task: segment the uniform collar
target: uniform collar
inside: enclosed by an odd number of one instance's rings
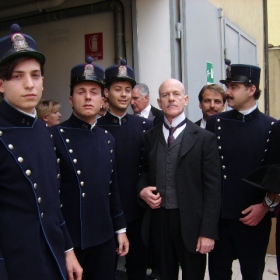
[[[109,111],[108,111],[105,116],[105,119],[106,117],[108,121],[116,125],[120,125],[120,126],[125,123],[126,123],[128,119],[128,115],[127,112],[124,116],[120,117],[113,114]]]
[[[245,115],[239,112],[240,111],[233,110],[233,118],[234,118],[241,121],[245,122],[250,121],[256,119],[259,113],[259,109],[257,107],[256,109]]]
[[[25,112],[20,111],[11,105],[4,99],[3,99],[0,105],[0,110],[1,114],[5,116],[5,118],[12,122],[14,124],[19,127],[32,127],[34,123],[37,119],[35,116],[29,114],[23,113]]]
[[[71,118],[70,116],[69,121],[74,127],[90,130],[95,126],[95,124],[91,125],[91,124],[84,121],[80,119],[72,113]]]

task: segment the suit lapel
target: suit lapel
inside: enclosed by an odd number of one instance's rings
[[[182,157],[191,149],[197,140],[197,125],[195,125],[189,121],[187,121],[186,127],[183,132],[183,138],[180,146],[178,158],[178,163]]]

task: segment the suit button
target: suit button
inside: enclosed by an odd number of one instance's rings
[[[80,183],[81,186],[84,186],[84,182],[82,180]]]
[[[25,172],[27,176],[30,176],[32,172],[30,171],[32,170],[26,170]]]
[[[43,220],[44,216],[44,213],[41,213],[41,217]]]
[[[227,176],[225,175],[222,177],[225,179],[227,179]]]
[[[40,196],[38,199],[38,203],[41,203],[42,202],[42,198]]]
[[[86,193],[82,193],[82,197],[85,198],[86,197]]]
[[[14,149],[14,146],[11,144],[9,144],[8,147],[10,150]]]
[[[34,185],[34,189],[37,189],[37,183],[34,183],[33,187]]]

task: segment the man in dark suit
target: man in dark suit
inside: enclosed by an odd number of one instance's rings
[[[132,91],[131,106],[135,114],[137,115],[153,121],[153,122],[154,127],[157,123],[162,123],[163,121],[163,112],[150,104],[150,98],[149,89],[147,85],[143,83],[137,83],[134,87]]]
[[[3,99],[0,105],[0,223],[0,280],[26,280],[30,279],[51,280],[82,279],[82,270],[73,251],[73,245],[60,210],[59,191],[59,169],[50,134],[44,122],[37,118],[35,108],[42,96],[44,67],[45,59],[44,55],[38,52],[35,41],[29,36],[22,33],[18,25],[14,24],[11,29],[13,33],[0,39],[0,91]]]
[[[122,60],[120,65],[115,65],[108,67],[105,71],[105,87],[104,92],[109,104],[109,109],[105,116],[98,119],[97,125],[105,129],[112,134],[115,139],[116,147],[114,152],[116,161],[117,169],[116,174],[119,187],[121,202],[127,224],[127,234],[130,244],[130,250],[126,257],[126,272],[128,280],[146,280],[147,256],[147,248],[143,243],[141,237],[141,225],[144,212],[137,200],[137,184],[139,177],[140,168],[142,153],[142,137],[143,133],[152,127],[152,121],[128,114],[127,109],[130,103],[132,91],[133,87],[136,83],[133,69],[127,65],[125,60]]]
[[[252,65],[234,64],[228,67],[226,80],[221,80],[227,87],[226,95],[228,104],[233,110],[213,115],[207,121],[206,129],[215,133],[219,149],[222,169],[222,205],[221,218],[219,222],[219,239],[216,243],[215,249],[209,254],[209,269],[210,279],[217,280],[230,280],[232,275],[232,263],[234,259],[239,259],[243,279],[250,280],[262,280],[265,263],[265,257],[270,234],[271,220],[268,208],[264,206],[262,202],[265,196],[264,191],[248,184],[242,180],[251,172],[262,165],[267,153],[270,133],[275,120],[259,111],[256,101],[260,96],[261,92],[259,86],[261,68]]]
[[[206,123],[209,117],[213,115],[221,112],[225,109],[226,95],[224,90],[220,85],[214,84],[209,84],[211,85],[207,85],[203,86],[199,93],[198,97],[199,101],[199,106],[202,111],[203,117],[202,119],[201,119],[194,123],[198,125],[202,128],[206,128]]]
[[[185,118],[184,110],[188,103],[188,99],[183,84],[179,81],[172,78],[163,82],[159,89],[158,103],[164,114],[164,124],[155,127],[144,134],[144,154],[143,165],[138,186],[140,200],[146,208],[142,229],[143,239],[146,244],[151,240],[155,250],[156,263],[160,273],[161,280],[178,280],[179,263],[181,264],[183,280],[203,280],[206,266],[206,254],[214,248],[215,240],[218,236],[217,228],[220,209],[220,164],[216,140],[214,135],[200,128]]]

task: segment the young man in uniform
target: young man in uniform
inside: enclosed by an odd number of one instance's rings
[[[73,112],[68,120],[51,129],[56,148],[57,156],[60,160],[61,176],[61,184],[60,195],[62,206],[62,211],[74,244],[74,250],[83,269],[83,280],[114,280],[116,248],[115,239],[115,231],[117,235],[118,246],[117,253],[122,256],[126,255],[129,249],[129,245],[126,235],[126,225],[121,205],[116,177],[115,160],[115,140],[109,132],[96,126],[96,119],[102,103],[102,93],[104,86],[104,69],[92,63],[92,58],[88,57],[86,63],[79,64],[71,69],[71,79],[70,102]]]
[[[122,60],[120,65],[114,65],[105,69],[105,94],[109,103],[109,110],[105,116],[98,119],[97,125],[109,131],[115,139],[116,143],[115,155],[117,167],[117,178],[119,186],[121,201],[127,225],[127,233],[130,244],[130,251],[126,257],[126,272],[129,280],[146,280],[147,256],[147,249],[142,241],[141,234],[141,226],[143,215],[143,210],[138,203],[137,196],[137,184],[139,177],[142,152],[142,133],[152,127],[152,121],[135,116],[129,115],[126,111],[130,103],[131,99],[132,90],[136,82],[134,78],[134,72],[132,68],[126,65],[126,61]]]
[[[216,134],[219,149],[222,169],[222,205],[221,218],[219,224],[219,239],[216,243],[215,249],[209,254],[209,269],[210,279],[217,280],[231,279],[232,271],[232,263],[235,258],[239,259],[243,279],[250,280],[262,280],[265,263],[265,257],[270,234],[271,218],[268,209],[262,202],[265,196],[265,192],[241,180],[252,171],[262,165],[267,153],[267,146],[269,142],[270,132],[275,121],[276,120],[260,112],[256,102],[260,96],[259,83],[261,69],[257,66],[238,64],[229,65],[226,80],[219,81],[227,86],[226,96],[228,104],[233,110],[214,115],[208,119],[206,129]]]
[[[36,106],[42,95],[45,57],[37,51],[36,43],[30,36],[21,33],[19,25],[14,24],[11,29],[12,34],[0,39],[0,91],[3,97],[0,107],[0,220],[1,227],[0,232],[0,280],[25,280],[34,279],[47,280],[51,279],[55,280],[82,279],[82,269],[78,263],[72,248],[72,243],[60,210],[59,194],[59,170],[52,140],[45,124],[36,117]]]

